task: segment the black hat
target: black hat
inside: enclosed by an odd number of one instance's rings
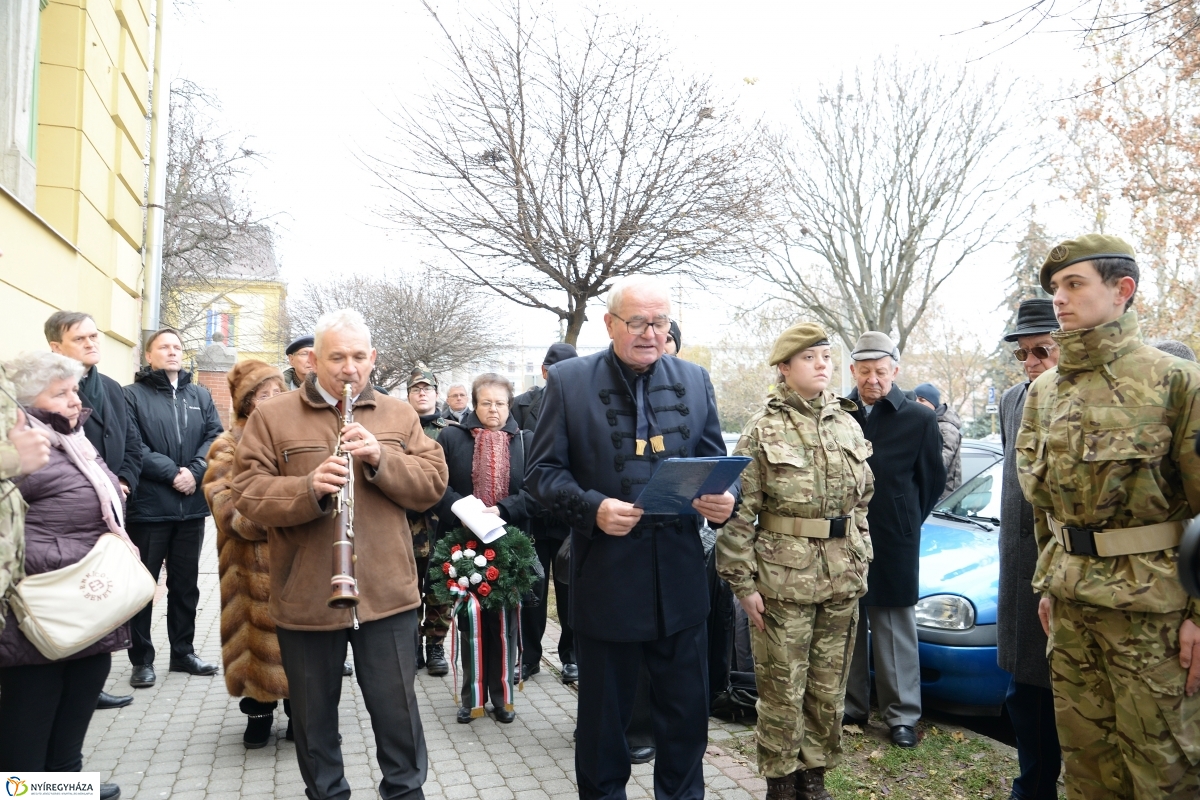
[[[306,335],[298,338],[289,344],[285,351],[285,355],[289,356],[301,349],[314,347],[315,340],[313,335]]]
[[[1054,311],[1053,303],[1050,299],[1036,298],[1022,301],[1019,306],[1017,316],[1015,330],[1003,337],[1005,342],[1015,342],[1019,337],[1049,333],[1059,330],[1060,326]]]
[[[676,356],[680,353],[682,348],[681,341],[681,331],[678,322],[671,318],[670,323],[669,336],[674,340],[676,347]]]
[[[578,357],[575,347],[567,343],[555,343],[550,346],[543,361],[543,366],[549,366],[571,358]]]

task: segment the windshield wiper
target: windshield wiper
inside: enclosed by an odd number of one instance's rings
[[[1000,525],[1000,519],[992,516],[984,516],[976,514],[970,514],[966,515],[972,519],[981,520],[988,522],[994,525]]]
[[[932,515],[953,520],[963,523],[973,525],[990,532],[994,530],[993,526],[972,517],[953,513],[942,509],[932,511]]]

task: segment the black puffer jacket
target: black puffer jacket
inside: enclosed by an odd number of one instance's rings
[[[471,410],[461,423],[448,424],[436,439],[444,450],[449,476],[447,488],[442,500],[432,509],[440,521],[439,537],[462,524],[450,509],[453,503],[474,492],[472,476],[476,441],[470,429],[483,427],[475,412]],[[533,433],[520,430],[511,413],[502,430],[511,435],[510,456],[509,496],[498,501],[496,505],[503,521],[528,532],[530,511],[537,509],[537,502],[523,489]]]
[[[191,520],[208,516],[209,510],[200,486],[207,468],[206,455],[211,445],[223,429],[210,394],[207,389],[192,383],[190,372],[180,371],[176,387],[172,387],[165,371],[144,368],[135,375],[135,383],[123,388],[141,437],[143,458],[140,480],[135,493],[128,500],[129,523]],[[180,468],[188,468],[196,479],[197,492],[185,496],[171,485]]]

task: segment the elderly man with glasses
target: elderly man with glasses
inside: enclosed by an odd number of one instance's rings
[[[1033,508],[1024,497],[1017,478],[1015,446],[1030,382],[1057,364],[1059,352],[1051,333],[1059,329],[1051,299],[1031,299],[1020,302],[1015,328],[1003,340],[1017,345],[1012,355],[1023,367],[1027,379],[1004,392],[999,403],[1000,426],[1004,455],[999,542],[1000,567],[997,630],[998,665],[1012,675],[1006,705],[1016,736],[1020,774],[1014,781],[1013,796],[1033,800],[1052,800],[1057,797],[1057,783],[1061,760],[1046,651],[1047,638],[1038,617],[1038,597],[1030,586],[1039,553],[1034,534]]]

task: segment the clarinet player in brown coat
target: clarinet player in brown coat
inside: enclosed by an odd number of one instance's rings
[[[214,441],[207,458],[208,464],[202,487],[216,524],[221,606],[221,643],[226,686],[232,697],[241,697],[239,708],[248,717],[243,742],[247,749],[259,749],[268,743],[279,699],[284,701],[285,712],[290,716],[287,681],[282,664],[275,628],[267,610],[270,587],[267,530],[236,511],[231,486],[235,448],[241,439],[247,421],[256,404],[284,392],[284,377],[278,369],[257,359],[238,362],[227,374],[234,414],[233,426]],[[291,739],[290,721],[286,738]]]

